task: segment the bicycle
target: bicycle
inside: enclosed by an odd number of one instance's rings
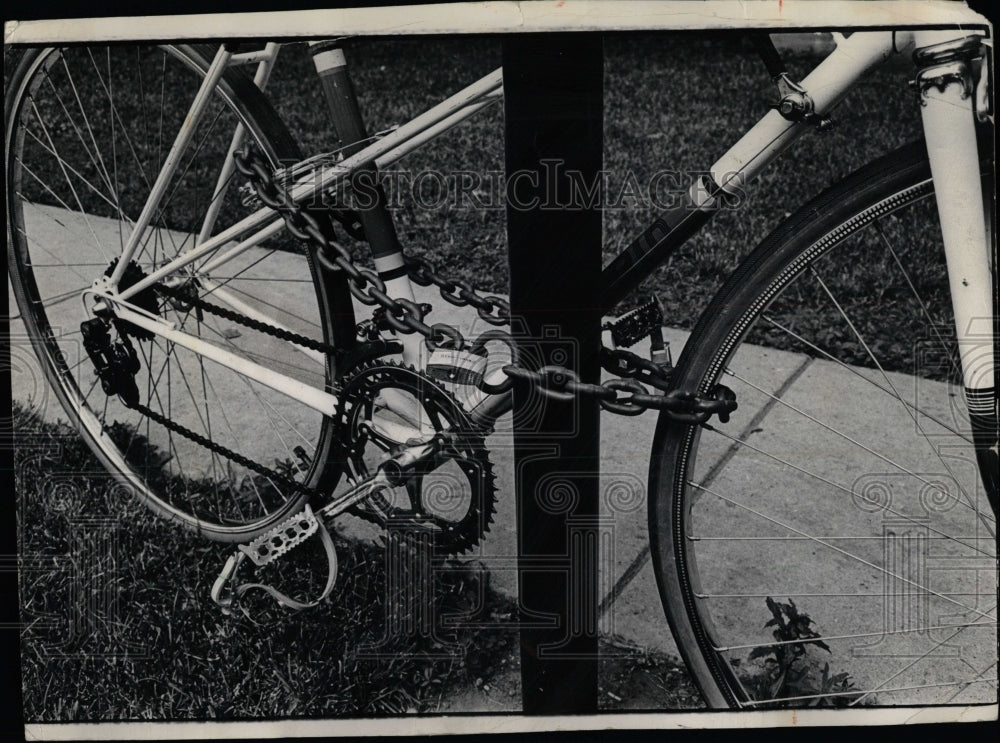
[[[442,551],[460,553],[483,538],[495,496],[484,436],[510,407],[510,389],[517,378],[549,396],[592,395],[612,413],[660,412],[650,464],[649,520],[654,569],[671,631],[709,706],[748,708],[793,703],[882,704],[995,700],[995,513],[996,509],[995,252],[991,250],[992,163],[977,150],[974,117],[989,115],[987,38],[963,31],[884,31],[838,36],[836,50],[797,85],[766,41],[761,49],[780,101],[692,187],[686,205],[655,222],[605,270],[604,304],[612,307],[657,263],[804,131],[827,126],[827,114],[864,73],[895,54],[914,50],[927,141],[890,153],[847,177],[788,217],[730,276],[694,330],[676,366],[614,348],[604,352],[605,367],[619,378],[603,385],[584,384],[566,369],[489,368],[488,346],[509,341],[494,331],[469,344],[453,328],[426,324],[409,282],[438,286],[445,301],[475,306],[484,321],[500,326],[511,320],[505,300],[443,276],[422,259],[404,260],[385,208],[356,209],[332,192],[350,182],[354,198],[368,177],[500,99],[503,73],[498,70],[396,129],[368,137],[350,84],[341,39],[312,44],[340,147],[306,160],[262,92],[280,44],[250,51],[182,45],[29,50],[12,78],[6,103],[8,253],[17,304],[60,402],[98,457],[154,511],[214,539],[241,544],[216,586],[216,597],[244,557],[265,565],[322,529],[322,522],[349,511],[379,525],[406,519],[434,534]],[[868,339],[878,324],[839,304],[829,277],[849,269],[854,251],[881,248],[902,284],[898,306],[928,327],[912,336],[921,342],[920,394],[943,395],[937,408],[909,400]],[[870,403],[871,421],[820,420],[815,392],[789,398],[790,381],[776,387],[755,373],[748,342],[775,338],[836,367]],[[817,436],[826,445],[859,448],[882,479],[843,483],[815,458]],[[855,341],[828,348],[818,327],[792,327],[795,308],[823,300],[851,328]],[[647,304],[608,326],[620,347],[657,333],[663,319]],[[980,663],[958,678],[928,682],[910,680],[919,661],[956,657]],[[930,542],[967,567],[941,583],[915,561]],[[849,650],[855,684],[834,668],[813,679],[806,664],[838,644]],[[947,293],[924,296],[931,272],[922,264],[946,256],[955,298],[955,320]],[[45,246],[62,229],[84,244],[69,262]],[[375,269],[359,268],[339,234],[370,243]],[[758,431],[755,402],[780,411],[783,431]],[[433,503],[435,476],[463,491],[458,502]],[[864,438],[879,417],[889,432],[922,448]],[[187,83],[189,110],[165,105],[163,90]],[[826,489],[791,512],[786,490]],[[760,564],[761,543],[783,551],[781,565]],[[440,384],[458,378],[474,393],[461,401]],[[140,90],[138,101],[115,96],[116,83],[128,80]],[[968,410],[949,404],[949,385],[963,384]],[[351,296],[376,310],[358,324]],[[238,434],[256,419],[265,421],[249,443]],[[770,622],[745,620],[766,601]],[[936,246],[938,209],[948,250]],[[922,622],[912,627],[892,613],[908,612]],[[312,296],[283,290],[309,284]],[[253,81],[238,66],[258,65]]]

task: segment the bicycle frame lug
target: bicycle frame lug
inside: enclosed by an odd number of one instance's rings
[[[967,61],[980,55],[982,43],[982,37],[973,35],[927,46],[916,49],[913,53],[913,60],[916,66],[920,69],[932,67],[945,63],[961,60]]]
[[[917,49],[913,53],[913,59],[918,69],[913,85],[919,93],[922,107],[927,105],[927,92],[933,88],[942,92],[952,83],[959,83],[962,87],[962,100],[967,99],[977,92],[977,103],[980,96],[985,97],[988,106],[988,92],[979,93],[973,74],[971,61],[981,57],[983,61],[980,82],[985,79],[988,86],[988,61],[982,53],[981,37],[969,36],[963,38],[931,45]],[[981,106],[977,105],[977,116],[982,121]]]
[[[777,85],[780,97],[777,107],[778,111],[788,120],[797,121],[814,112],[814,103],[812,99],[804,89],[790,78],[787,73],[782,73],[775,81]]]
[[[920,102],[922,106],[927,106],[927,92],[933,88],[943,92],[951,83],[959,83],[962,87],[962,100],[967,99],[972,95],[975,87],[970,66],[967,61],[961,60],[920,70],[916,75],[915,84],[920,96]]]
[[[112,280],[111,275],[103,275],[92,283],[91,288],[94,292],[106,294],[114,294],[116,285]]]

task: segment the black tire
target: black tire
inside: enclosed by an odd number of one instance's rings
[[[713,420],[707,427],[678,425],[661,415],[654,438],[649,481],[649,521],[653,562],[660,595],[677,644],[708,705],[714,708],[832,704],[922,704],[996,701],[995,517],[984,494],[963,411],[960,377],[955,370],[953,323],[925,148],[920,141],[876,161],[829,189],[780,225],[735,271],[699,320],[676,366],[676,387],[704,393],[721,383],[733,388],[742,407],[727,425]],[[802,626],[832,640],[816,643],[775,644],[775,613],[788,623],[791,611],[808,615]],[[849,418],[821,382],[820,371],[848,380],[835,395],[864,396],[868,419]],[[973,565],[964,572],[939,570],[940,550],[950,550]],[[941,636],[940,624],[962,625],[943,652],[919,639]],[[992,163],[984,160],[985,193],[992,195]],[[901,371],[918,380],[904,394]],[[932,408],[931,393],[943,395],[944,408]],[[803,353],[797,357],[765,346]],[[871,258],[880,245],[885,257]],[[767,417],[754,417],[766,405]]]
[[[117,46],[28,49],[10,80],[5,101],[8,257],[14,293],[34,349],[64,411],[105,466],[155,512],[219,541],[247,541],[298,511],[307,497],[302,490],[260,475],[169,430],[94,386],[94,366],[79,343],[80,290],[104,274],[135,218],[213,56],[214,49],[184,45],[154,47]],[[331,442],[330,419],[304,406],[291,411],[284,396],[157,338],[144,339],[124,332],[142,362],[135,379],[142,403],[195,432],[273,469],[277,458],[296,481],[311,488],[323,478]],[[219,167],[237,124],[275,167],[302,159],[298,146],[263,95],[242,71],[227,69],[144,239],[136,263],[145,274],[162,259],[191,245],[214,194],[224,201],[212,235],[253,211],[237,199],[238,172],[216,190]],[[353,318],[332,314],[330,298],[309,252],[280,234],[233,261],[204,272],[205,261],[193,264],[185,285],[209,301],[226,296],[265,311],[292,330],[323,341],[334,337],[334,323],[353,326]],[[271,337],[153,293],[144,306],[244,358],[260,359],[306,383],[329,388],[333,361],[318,353],[300,363],[295,350]]]

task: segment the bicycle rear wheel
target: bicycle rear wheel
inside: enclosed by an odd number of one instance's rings
[[[741,407],[729,422],[693,427],[659,419],[651,460],[649,517],[654,565],[661,597],[678,644],[710,707],[754,707],[996,703],[996,522],[978,468],[963,397],[940,233],[923,143],[916,143],[862,169],[790,217],[743,263],[716,296],[690,338],[676,369],[678,387],[705,392],[722,383],[734,390]]]
[[[155,47],[120,46],[51,48],[27,51],[10,83],[5,107],[8,246],[10,276],[22,320],[63,409],[104,464],[156,512],[222,541],[246,541],[302,507],[304,489],[245,465],[249,459],[311,488],[323,478],[330,442],[330,422],[322,414],[248,378],[162,339],[126,333],[140,360],[135,379],[140,401],[157,415],[148,416],[103,391],[82,343],[81,322],[87,319],[82,292],[116,263],[208,68],[214,50],[182,45]],[[280,235],[223,264],[211,265],[211,256],[167,279],[185,294],[179,299],[153,290],[133,300],[191,335],[315,387],[328,387],[334,371],[327,357],[195,307],[187,298],[196,297],[321,341],[333,337],[333,323],[353,326],[353,318],[334,315],[309,251]],[[259,149],[275,167],[301,158],[296,144],[260,92],[243,73],[230,68],[219,83],[151,223],[142,236],[127,281],[142,277],[211,234],[217,234],[252,211],[241,203],[240,174],[219,177],[235,130],[242,125],[245,142]]]

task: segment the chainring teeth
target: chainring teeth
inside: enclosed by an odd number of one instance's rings
[[[395,507],[381,494],[351,510],[356,516],[384,527],[401,514],[418,526],[433,531],[437,549],[455,555],[464,553],[476,546],[488,531],[495,513],[495,481],[484,438],[471,422],[461,405],[443,385],[410,367],[392,361],[374,360],[357,367],[339,385],[337,410],[334,416],[336,439],[342,460],[351,464],[364,476],[368,469],[364,462],[364,450],[372,442],[365,432],[358,430],[360,421],[381,390],[395,389],[412,396],[426,415],[430,406],[436,415],[428,415],[427,419],[443,421],[457,434],[452,445],[461,456],[443,458],[455,463],[455,469],[463,475],[468,487],[468,506],[460,519],[448,520],[426,508],[418,492],[416,502],[410,501],[410,510]],[[405,446],[405,442],[397,442],[397,447]],[[413,510],[421,515],[410,515]]]

